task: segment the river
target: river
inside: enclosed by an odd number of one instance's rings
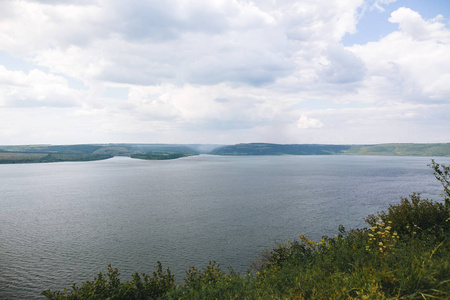
[[[189,266],[205,266],[210,259],[244,273],[249,267],[249,261],[264,249],[273,247],[278,242],[304,234],[313,239],[320,239],[322,235],[334,235],[341,224],[348,228],[365,227],[364,218],[368,215],[387,208],[389,204],[398,203],[401,197],[419,191],[423,197],[439,200],[442,189],[428,165],[432,159],[427,157],[338,156],[222,156],[200,155],[173,160],[149,161],[118,157],[102,161],[37,164],[0,165],[0,299],[39,299],[42,290],[69,288],[71,284],[93,279],[98,272],[106,270],[108,264],[118,268],[126,281],[134,271],[152,273],[158,259],[165,268],[169,267],[181,283]],[[439,163],[450,164],[450,158],[436,158]]]

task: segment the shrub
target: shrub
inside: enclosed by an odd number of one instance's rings
[[[444,194],[443,194],[445,201],[446,208],[449,209],[450,203],[450,166],[446,166],[442,164],[438,164],[433,159],[432,162],[429,166],[434,170],[434,174],[437,180],[440,181],[444,189]]]
[[[174,277],[168,268],[166,273],[163,272],[161,263],[158,261],[157,266],[157,270],[153,273],[153,277],[146,274],[139,275],[138,273],[134,273],[131,281],[121,283],[120,278],[120,274],[117,268],[113,268],[109,264],[107,274],[100,273],[91,281],[84,282],[80,287],[74,284],[71,291],[64,290],[62,291],[53,291],[47,290],[41,293],[47,299],[55,300],[66,299],[90,299],[95,300],[99,299],[122,300],[134,300],[155,299],[164,294],[169,290],[174,287]]]
[[[189,288],[195,288],[202,285],[208,284],[215,283],[225,276],[225,272],[221,269],[220,264],[218,264],[214,261],[209,261],[209,265],[200,270],[192,266],[186,273],[185,286]]]
[[[419,194],[414,193],[407,198],[402,198],[400,204],[394,205],[390,205],[387,212],[382,211],[376,215],[371,215],[366,218],[366,222],[373,227],[377,227],[377,222],[390,223],[393,231],[401,235],[414,235],[424,231],[438,233],[442,231],[447,231],[449,224],[448,220],[449,216],[449,210],[445,208],[445,205],[428,199],[421,199]]]
[[[366,218],[366,222],[373,227],[378,226],[377,223],[381,222],[385,224],[389,223],[393,232],[403,235],[415,235],[422,232],[429,232],[438,235],[449,231],[450,219],[450,167],[445,165],[439,164],[433,160],[429,166],[434,170],[434,174],[437,180],[440,181],[444,188],[444,203],[436,202],[432,200],[425,199],[421,199],[419,194],[414,193],[407,198],[401,198],[400,204],[394,205],[390,205],[387,212],[382,211],[376,215],[370,215]]]

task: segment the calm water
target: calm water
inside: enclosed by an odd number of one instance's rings
[[[226,157],[203,155],[167,161],[145,161],[120,158],[94,162],[6,165],[0,165],[0,299],[40,299],[39,293],[45,289],[61,289],[75,282],[90,280],[100,271],[105,271],[108,264],[118,267],[126,281],[133,271],[151,273],[158,259],[174,272],[179,282],[184,278],[185,272],[191,265],[204,266],[210,259],[241,272],[246,271],[252,258],[265,248],[270,248],[277,242],[295,237],[301,232],[314,239],[336,233],[339,223],[348,228],[364,227],[364,216],[385,209],[388,205],[413,192],[420,192],[425,197],[440,200],[441,187],[428,167],[431,158],[395,157],[320,156],[290,156]],[[438,162],[449,164],[450,158],[437,158]]]

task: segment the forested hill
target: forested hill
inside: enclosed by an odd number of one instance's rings
[[[432,144],[388,144],[366,145],[334,145],[312,144],[280,144],[258,143],[249,143],[247,144],[241,144],[224,146],[214,149],[210,154],[221,155],[375,155],[398,156],[450,156],[450,143]]]
[[[38,163],[51,162],[74,161],[88,161],[106,159],[116,156],[124,156],[141,159],[155,160],[170,159],[210,152],[212,149],[217,147],[217,145],[200,145],[192,144],[188,145],[172,144],[82,144],[80,145],[28,145],[0,146],[0,164],[23,163]]]
[[[279,144],[257,143],[250,143],[248,144],[240,144],[220,147],[213,150],[210,154],[221,155],[326,155],[342,153],[349,150],[351,146],[343,145],[328,145],[306,144]]]
[[[313,144],[280,144],[258,143],[249,143],[225,146],[205,144],[92,144],[70,145],[32,145],[0,146],[0,164],[21,163],[36,163],[70,161],[86,161],[106,159],[116,156],[125,156],[133,158],[153,160],[172,159],[193,155],[201,154],[224,155],[375,155],[398,156],[450,156],[450,143],[442,144],[389,144],[367,145],[335,145]]]

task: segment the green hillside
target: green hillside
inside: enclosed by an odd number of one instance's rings
[[[205,153],[216,155],[375,155],[398,156],[428,156],[432,157],[445,156],[450,156],[450,143],[442,144],[388,144],[366,145],[336,145],[314,144],[281,144],[259,143],[248,143],[223,146],[215,145],[185,144],[91,144],[69,145],[26,145],[0,146],[0,164],[17,163],[35,163],[69,161],[84,161],[105,159],[117,156],[125,156],[138,159],[158,160],[163,159],[172,159]]]
[[[223,155],[344,155],[378,155],[401,156],[450,156],[450,143],[444,144],[389,144],[367,145],[332,145],[310,144],[289,144],[285,145],[281,144],[257,143],[251,143],[247,144],[241,144],[225,146],[214,149],[210,154]]]
[[[40,163],[70,161],[87,161],[107,159],[116,156],[127,156],[132,158],[152,160],[173,159],[198,154],[199,152],[186,145],[166,144],[86,144],[82,145],[28,145],[0,146],[0,164],[25,163]]]
[[[344,145],[328,145],[306,144],[292,144],[286,145],[280,144],[258,143],[251,143],[249,144],[240,144],[220,147],[213,150],[210,154],[223,155],[325,155],[338,154],[350,149],[352,146]]]
[[[439,144],[381,144],[377,145],[357,146],[352,146],[347,150],[342,152],[342,154],[369,155],[383,155],[406,156],[450,156],[450,143],[441,143]]]

